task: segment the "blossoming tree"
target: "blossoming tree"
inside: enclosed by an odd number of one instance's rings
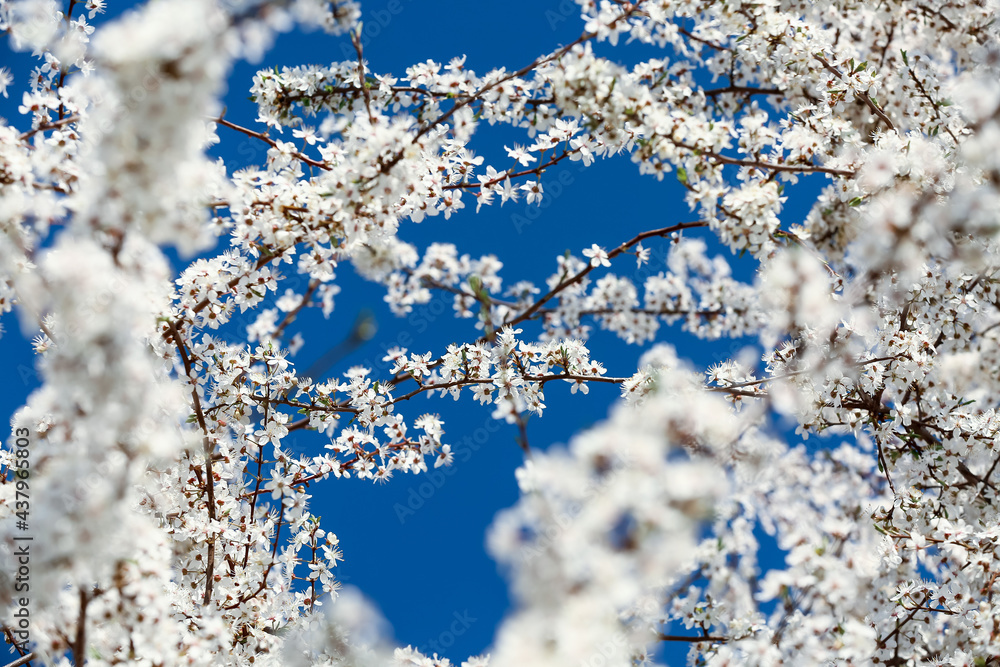
[[[0,30],[40,62],[27,82],[0,68],[0,92],[23,95],[21,116],[0,127],[0,305],[40,331],[34,343],[43,384],[14,416],[0,477],[4,634],[21,654],[48,665],[450,665],[449,658],[386,645],[364,600],[337,592],[338,540],[310,511],[311,488],[352,476],[379,482],[452,463],[440,418],[407,409],[418,394],[481,403],[515,426],[544,408],[545,391],[615,382],[623,397],[605,422],[576,436],[567,448],[534,452],[517,474],[522,500],[496,518],[488,548],[510,571],[516,602],[488,656],[468,658],[465,666],[656,664],[665,644],[686,646],[695,665],[987,665],[999,654],[1000,433],[1000,54],[996,0],[797,1],[579,0],[580,37],[535,60],[476,74],[463,61],[423,62],[395,75],[372,71],[364,57],[355,1],[154,0],[95,31],[90,24],[104,0],[0,0]],[[428,216],[545,197],[546,169],[567,160],[598,170],[606,159],[632,160],[639,178],[676,178],[686,190],[690,214],[606,248],[581,241],[577,253],[556,258],[545,286],[503,274],[495,257],[470,258],[452,243],[436,243],[421,254],[396,233]],[[442,293],[454,303],[454,316],[479,322],[480,337],[432,350],[390,349],[386,376],[358,367],[325,382],[306,377],[287,357],[305,342],[293,323],[304,307],[332,312],[338,263],[379,284],[398,315]],[[226,120],[219,99],[231,63],[262,54],[275,32],[315,25],[352,42],[357,57],[327,65],[260,71],[251,85],[261,124],[251,129]],[[651,344],[639,368],[613,375],[585,347],[594,326],[615,332],[625,344],[650,345],[665,325],[705,338],[748,337],[766,349],[762,360],[732,360],[699,372],[664,344]],[[19,640],[18,541],[22,494],[30,492],[33,519],[30,642]],[[487,165],[471,149],[482,124],[505,124],[524,132],[507,165]],[[234,173],[205,156],[210,145],[235,138],[261,142],[267,162]],[[826,180],[801,225],[782,218],[782,208],[802,175]],[[668,259],[641,286],[613,272],[666,243]],[[630,40],[654,46],[662,56],[627,67],[594,53]],[[217,336],[236,312],[260,311],[239,345]],[[173,277],[162,250],[172,245],[188,255],[220,247]],[[304,429],[317,432],[313,454],[291,454],[282,439]],[[728,264],[735,252],[748,254],[758,271],[752,283],[735,280]],[[760,537],[769,534],[783,553],[778,562],[762,563]],[[696,227],[719,239],[720,257],[691,232]],[[282,281],[299,274],[306,289],[286,291]],[[32,441],[29,462],[17,438]]]

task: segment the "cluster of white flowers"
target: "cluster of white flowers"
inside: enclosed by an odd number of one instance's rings
[[[707,0],[579,0],[582,36],[524,66],[476,74],[458,57],[445,64],[427,60],[395,75],[370,70],[359,33],[356,2],[156,0],[94,29],[104,0],[0,0],[0,32],[39,60],[28,77],[0,67],[0,95],[20,90],[20,119],[0,122],[0,312],[16,311],[35,338],[42,384],[12,421],[32,437],[32,645],[17,647],[48,664],[371,665],[448,667],[449,658],[389,646],[378,615],[353,591],[338,593],[339,539],[311,513],[312,485],[349,476],[381,482],[451,464],[454,455],[437,414],[404,415],[407,400],[420,396],[480,403],[524,433],[526,416],[545,414],[545,385],[586,393],[593,382],[618,384],[623,398],[606,421],[558,449],[535,453],[518,473],[522,500],[496,519],[488,547],[510,571],[517,605],[498,632],[492,655],[468,659],[465,667],[657,664],[663,643],[688,646],[692,664],[986,665],[1000,652],[997,561],[1000,478],[1000,9],[995,2],[711,2]],[[406,227],[432,216],[466,216],[486,205],[547,201],[548,169],[566,160],[588,168],[627,152],[641,174],[678,179],[692,214],[606,247],[581,240],[541,283],[507,275],[500,257],[464,255],[460,243],[435,243],[422,250],[404,240]],[[398,316],[443,295],[478,332],[432,351],[389,348],[387,378],[357,366],[326,380],[301,376],[289,357],[306,342],[293,325],[305,307],[332,315],[340,263],[385,289],[385,301]],[[242,128],[223,116],[220,97],[234,58],[259,59],[276,34],[296,24],[351,36],[358,58],[328,65],[262,69],[251,82],[260,125]],[[594,325],[634,345],[652,342],[674,324],[700,338],[740,337],[765,349],[760,359],[739,355],[697,374],[666,345],[654,345],[634,368],[612,373],[586,347]],[[12,443],[0,450],[0,549],[14,549],[18,460]],[[261,145],[263,163],[234,171],[206,157],[208,147],[238,135]],[[482,122],[526,135],[505,149],[508,164],[487,164],[471,143]],[[632,40],[662,56],[627,65],[601,54]],[[171,277],[165,246],[189,253],[224,246]],[[320,454],[292,454],[285,439],[294,431],[315,431]],[[15,596],[13,560],[0,560],[0,599],[8,609]],[[747,253],[757,279],[737,281],[725,252]],[[809,214],[791,222],[785,205],[811,191]]]
[[[734,280],[728,263],[720,256],[710,260],[705,254],[707,247],[703,240],[674,237],[666,255],[666,270],[653,274],[646,266],[650,253],[636,237],[610,252],[596,245],[582,251],[585,261],[568,253],[556,257],[557,271],[546,279],[546,295],[534,282],[522,280],[504,289],[500,262],[492,255],[473,260],[467,254],[459,257],[453,244],[432,244],[419,262],[412,248],[397,249],[393,256],[406,265],[386,277],[387,300],[398,314],[409,313],[414,305],[428,303],[437,292],[455,295],[453,306],[457,318],[478,317],[477,327],[489,331],[530,320],[539,320],[543,326],[542,341],[587,340],[592,326],[584,323],[584,318],[595,318],[600,328],[614,332],[629,343],[653,341],[662,321],[668,324],[683,321],[684,328],[701,337],[740,336],[754,330],[760,324],[753,287]],[[592,282],[590,275],[593,270],[611,266],[611,259],[624,254],[636,254],[638,261],[637,277],[645,276],[643,304],[639,301],[638,287],[630,277],[607,274]],[[665,236],[699,224],[681,225],[655,231],[655,236]]]
[[[659,389],[638,408],[620,406],[604,424],[573,439],[568,451],[556,450],[535,456],[517,474],[523,498],[517,506],[499,515],[489,537],[489,547],[498,560],[512,569],[519,610],[499,631],[493,665],[546,664],[588,664],[598,655],[609,664],[629,664],[657,641],[657,619],[664,608],[660,601],[675,575],[696,553],[698,524],[711,516],[713,506],[725,496],[730,484],[720,465],[745,426],[731,414],[722,398],[703,391],[696,375],[678,366],[670,348],[653,352],[661,364]],[[700,418],[706,412],[718,415],[714,421]]]

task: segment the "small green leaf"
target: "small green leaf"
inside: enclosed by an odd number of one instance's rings
[[[901,50],[901,53],[904,64],[908,67],[909,67],[908,56],[907,58],[907,53],[905,50]]]
[[[677,180],[683,184],[688,184],[688,178],[686,169],[683,167],[678,167],[677,172]]]
[[[863,202],[863,197],[856,197],[849,201],[849,206],[855,207],[859,205]]]

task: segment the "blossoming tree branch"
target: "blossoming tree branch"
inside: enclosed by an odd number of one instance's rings
[[[24,659],[52,665],[467,665],[657,664],[665,645],[686,647],[693,665],[988,665],[1000,654],[1000,492],[1000,325],[1000,56],[996,2],[889,0],[882,3],[672,0],[579,0],[580,38],[529,61],[476,74],[458,57],[446,64],[424,61],[398,73],[372,71],[359,38],[360,7],[350,0],[154,0],[94,30],[104,0],[0,0],[0,27],[13,47],[38,57],[30,78],[0,68],[0,92],[19,101],[21,114],[0,124],[0,306],[33,330],[42,384],[13,418],[12,432],[31,436],[32,641],[18,642],[13,610],[3,617],[4,636]],[[443,656],[387,645],[363,598],[337,594],[338,526],[318,522],[309,505],[314,486],[350,476],[387,483],[452,463],[440,417],[414,409],[416,396],[471,402],[515,426],[543,412],[546,391],[582,391],[597,382],[618,384],[622,395],[605,422],[576,436],[565,449],[534,451],[518,473],[522,499],[495,519],[488,548],[509,569],[516,602],[487,656]],[[604,248],[588,241],[552,262],[544,285],[505,272],[496,256],[469,257],[459,243],[437,242],[422,252],[399,236],[426,218],[515,201],[543,202],[550,167],[571,161],[596,171],[607,160],[632,160],[638,178],[676,179],[685,188],[689,213]],[[308,344],[294,320],[306,307],[333,314],[339,264],[380,285],[395,314],[443,296],[479,334],[432,349],[390,349],[387,375],[358,366],[322,382],[294,366],[288,353]],[[247,128],[227,119],[220,100],[233,61],[260,58],[278,30],[319,26],[353,45],[357,57],[323,66],[263,69],[251,83],[259,123]],[[13,435],[0,456],[2,606],[16,608],[20,454]],[[764,346],[764,357],[696,369],[662,341],[679,328],[706,340],[731,336]],[[648,348],[638,369],[607,366],[586,348],[594,326]],[[475,155],[477,129],[504,124],[524,133],[502,164]],[[234,171],[206,156],[212,144],[248,140],[267,151],[264,164]],[[660,56],[627,67],[607,57],[632,41],[651,46]],[[670,250],[641,285],[624,276],[660,246]],[[238,344],[218,335],[236,313],[257,312]],[[171,246],[187,256],[219,248],[173,276],[163,250]],[[316,431],[310,454],[292,453],[283,443],[291,431]],[[729,262],[741,253],[755,262],[754,280],[735,279]],[[782,216],[787,199],[808,196],[805,220]],[[764,567],[760,536],[773,538],[784,556]]]

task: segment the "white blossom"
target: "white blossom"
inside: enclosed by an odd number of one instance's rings
[[[516,474],[521,498],[494,520],[487,546],[510,576],[514,605],[487,655],[467,658],[465,667],[653,664],[663,642],[683,642],[692,664],[987,665],[997,653],[997,590],[1000,291],[1000,66],[996,3],[745,3],[577,0],[581,37],[534,60],[476,73],[461,55],[444,64],[426,59],[396,73],[373,72],[363,55],[328,64],[261,69],[247,84],[258,111],[253,128],[226,119],[222,98],[235,59],[260,60],[279,33],[296,25],[360,39],[360,7],[353,0],[272,2],[153,0],[113,20],[99,21],[105,1],[0,0],[0,34],[38,61],[31,73],[0,66],[0,94],[16,103],[19,116],[0,122],[0,313],[17,312],[35,351],[41,385],[13,416],[11,437],[0,450],[0,548],[15,550],[23,477],[18,437],[30,437],[33,544],[31,650],[45,664],[409,665],[447,667],[453,658],[392,645],[386,622],[358,591],[339,588],[337,518],[314,516],[313,487],[350,477],[388,484],[462,460],[445,418],[422,399],[453,402],[507,423],[530,456]],[[551,169],[560,162],[594,170],[620,154],[641,175],[676,181],[684,200],[657,200],[662,217],[605,246],[583,238],[533,276],[514,275],[503,251],[473,257],[461,232],[419,247],[408,240],[412,225],[441,214],[456,229],[484,206],[522,201],[539,210],[562,192]],[[334,317],[343,264],[374,285],[397,317],[444,303],[431,350],[401,340],[374,355],[379,363],[306,372],[295,363],[308,341],[296,319],[310,307]],[[554,418],[546,392],[586,393],[597,383],[616,385],[622,399],[562,448],[529,444],[527,418]],[[729,351],[697,369],[662,342],[674,325],[700,340],[732,339]],[[260,163],[237,169],[207,156],[211,146],[236,140],[260,144]],[[643,350],[637,367],[627,368],[589,340],[596,326]],[[9,628],[17,602],[16,562],[0,560],[0,594]],[[372,339],[376,325],[361,316],[349,336],[351,346]],[[503,152],[490,144],[494,125],[505,125]],[[183,264],[174,276],[165,249],[178,248]],[[291,447],[308,430],[318,447]],[[534,229],[516,243],[543,243]]]

